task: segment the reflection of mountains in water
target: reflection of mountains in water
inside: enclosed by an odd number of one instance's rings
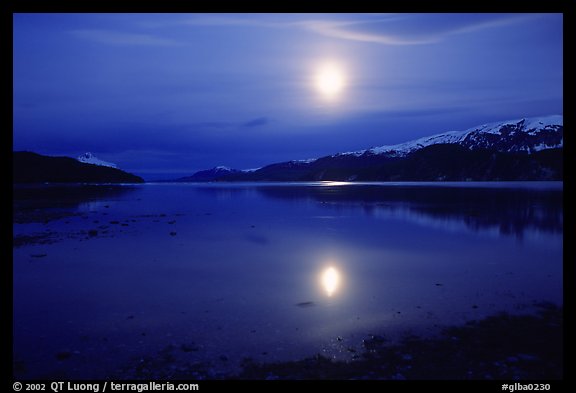
[[[316,201],[322,205],[340,210],[349,209],[360,209],[367,214],[375,217],[404,219],[426,225],[457,231],[464,229],[479,231],[497,232],[501,235],[513,235],[521,238],[529,231],[533,231],[557,234],[563,232],[563,195],[561,189],[495,188],[428,186],[407,186],[348,185],[344,186],[298,187],[257,187],[258,191],[267,197],[285,199],[304,199]]]
[[[47,221],[61,217],[64,210],[76,209],[80,211],[94,210],[99,206],[103,206],[110,201],[122,198],[127,194],[135,191],[137,187],[124,185],[87,185],[73,184],[65,185],[60,184],[56,185],[15,185],[13,189],[13,223],[22,223]]]

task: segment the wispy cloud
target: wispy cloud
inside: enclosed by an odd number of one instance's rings
[[[399,34],[380,32],[367,32],[362,30],[362,26],[369,23],[363,22],[338,22],[318,20],[301,22],[301,26],[309,30],[328,37],[354,41],[391,45],[410,45],[431,43],[438,41],[437,37],[429,36],[412,37]],[[380,23],[384,26],[387,22],[385,21]]]
[[[246,122],[241,126],[246,127],[254,127],[261,126],[265,125],[269,123],[269,119],[266,117],[259,117]]]
[[[151,46],[178,46],[183,44],[172,39],[162,38],[151,34],[131,33],[111,30],[95,29],[83,29],[81,30],[73,30],[69,32],[79,38],[108,45]]]
[[[386,17],[340,21],[320,20],[302,21],[301,25],[310,30],[329,37],[355,41],[368,42],[389,45],[414,45],[436,43],[453,36],[515,23],[522,20],[535,17],[535,14],[406,14]]]
[[[389,45],[415,45],[439,42],[453,36],[515,23],[526,19],[539,17],[539,14],[469,14],[345,14],[325,15],[311,18],[308,14],[291,14],[269,18],[258,18],[253,16],[233,15],[216,16],[212,15],[195,15],[179,23],[190,26],[225,26],[279,28],[295,28],[307,30],[328,37],[346,40]]]
[[[459,14],[421,14],[410,13],[406,14],[267,14],[263,15],[247,14],[194,14],[188,17],[172,19],[144,20],[139,23],[140,30],[160,29],[168,27],[255,27],[267,29],[297,29],[336,39],[387,45],[415,45],[437,43],[454,36],[516,23],[531,18],[538,18],[542,14],[497,14],[489,13],[475,14],[471,13]],[[155,34],[104,29],[79,29],[70,32],[80,38],[108,45],[182,46],[185,42]]]

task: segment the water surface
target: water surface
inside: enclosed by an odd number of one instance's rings
[[[407,333],[434,334],[440,327],[477,319],[502,311],[521,313],[534,302],[562,303],[562,183],[415,183],[379,184],[307,183],[299,184],[176,184],[33,186],[14,188],[14,354],[16,378],[103,378],[112,375],[122,377],[121,369],[148,356],[165,356],[167,365],[176,361],[209,362],[216,369],[235,371],[244,357],[264,361],[296,359],[318,353],[337,359],[351,359],[361,351],[361,342],[368,334],[383,334],[393,339]],[[321,275],[331,267],[331,279],[323,280]]]

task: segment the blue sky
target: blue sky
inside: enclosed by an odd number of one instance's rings
[[[444,131],[465,129],[482,123],[526,117],[563,113],[563,14],[84,14],[14,14],[13,88],[14,150],[28,150],[50,155],[76,156],[87,151],[148,179],[173,178],[218,165],[240,168],[252,168],[290,159],[304,159],[387,144],[393,144]],[[334,94],[321,93],[316,80],[327,65],[336,69],[341,84]]]

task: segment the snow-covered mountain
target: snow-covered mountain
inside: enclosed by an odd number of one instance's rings
[[[100,166],[104,166],[108,167],[117,168],[117,165],[113,163],[107,162],[99,159],[89,152],[86,152],[78,157],[77,160],[83,163],[91,164]]]
[[[203,182],[212,181],[215,179],[232,174],[242,172],[225,166],[218,166],[210,169],[199,171],[190,176],[183,177],[175,180],[181,182]]]
[[[452,131],[426,137],[396,145],[387,145],[356,151],[336,154],[332,157],[346,155],[361,156],[365,154],[381,154],[391,157],[404,157],[413,152],[428,146],[438,144],[458,144],[471,150],[482,149],[488,149],[503,152],[522,152],[531,153],[545,149],[563,147],[563,115],[552,115],[550,116],[529,118],[484,124],[462,131]]]
[[[395,145],[387,145],[356,151],[340,153],[315,159],[295,160],[271,164],[252,171],[243,171],[219,167],[196,173],[179,181],[320,181],[327,180],[360,181],[479,181],[518,180],[563,180],[563,115],[552,116],[528,118],[485,124],[462,131],[451,131]]]

